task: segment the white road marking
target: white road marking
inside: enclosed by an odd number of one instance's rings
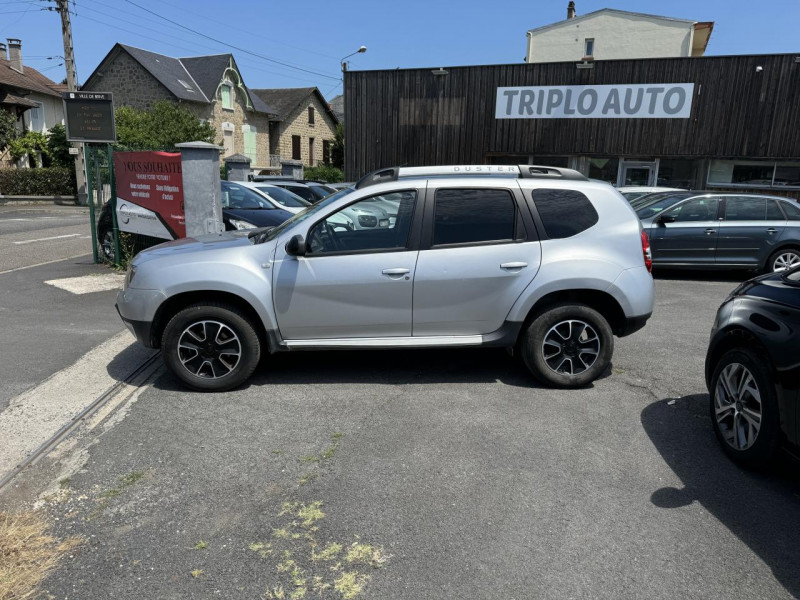
[[[24,266],[6,270],[0,271],[0,275],[17,271],[55,263],[89,256],[88,252],[83,254],[75,255],[59,259]]]
[[[66,423],[118,381],[104,367],[135,342],[133,336],[126,330],[108,340],[86,354],[72,365],[58,372],[37,386],[11,400],[7,409],[0,413],[0,438],[3,442],[3,450],[0,454],[0,477],[9,472],[42,444],[49,439]],[[142,347],[126,351],[131,368],[142,361],[151,351]]]
[[[97,275],[92,274],[82,276],[58,279],[44,281],[44,283],[72,293],[78,295],[111,290],[122,289],[125,275],[120,273],[105,273]]]
[[[18,241],[12,242],[13,244],[18,245],[28,244],[33,243],[52,240],[58,239],[71,238],[81,236],[82,234],[77,233],[75,234],[69,234],[42,238],[30,240]]]

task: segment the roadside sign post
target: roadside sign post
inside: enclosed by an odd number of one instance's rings
[[[112,217],[113,231],[115,254],[114,266],[119,266],[121,262],[120,244],[118,223],[116,207],[117,202],[116,185],[116,181],[113,157],[113,148],[112,144],[107,144],[107,158],[109,167],[109,178],[112,207],[111,211]]]
[[[112,152],[112,144],[116,143],[116,137],[113,102],[113,94],[104,92],[92,92],[71,91],[62,93],[66,126],[66,137],[69,142],[84,142],[84,162],[86,171],[87,193],[90,194],[94,184],[99,191],[103,187],[98,164],[96,168],[97,172],[93,183],[89,160],[90,152],[89,145],[106,143],[110,174],[112,211],[115,249],[115,265],[120,262],[118,229],[116,218],[116,199],[114,191],[114,182]],[[97,238],[97,223],[95,217],[94,199],[90,197],[88,203],[90,209],[92,249],[94,262],[98,263]]]

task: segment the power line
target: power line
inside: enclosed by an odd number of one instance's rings
[[[159,14],[136,3],[131,0],[124,0],[128,3],[139,8],[144,11],[181,28],[212,41],[267,61],[300,71],[334,80],[339,78],[322,73],[310,70],[277,60],[219,40],[208,35],[188,27]]]

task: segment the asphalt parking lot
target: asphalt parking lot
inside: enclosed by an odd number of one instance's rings
[[[55,453],[64,468],[43,496],[60,536],[83,535],[86,542],[49,577],[43,588],[54,598],[258,598],[306,592],[307,596],[339,598],[362,585],[362,598],[791,598],[800,595],[800,479],[796,465],[787,459],[765,474],[745,472],[732,465],[717,447],[708,417],[702,362],[715,308],[741,277],[673,274],[657,279],[657,308],[646,329],[617,342],[612,371],[585,391],[544,390],[501,349],[282,354],[269,358],[246,387],[226,394],[191,394],[164,370],[98,432]],[[26,475],[29,481],[45,473],[34,469]]]

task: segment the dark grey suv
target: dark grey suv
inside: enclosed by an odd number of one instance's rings
[[[652,194],[639,199],[633,205],[650,239],[654,266],[718,268],[740,268],[771,272],[780,271],[800,265],[800,203],[788,198],[739,193],[685,192],[666,192],[659,194]]]

